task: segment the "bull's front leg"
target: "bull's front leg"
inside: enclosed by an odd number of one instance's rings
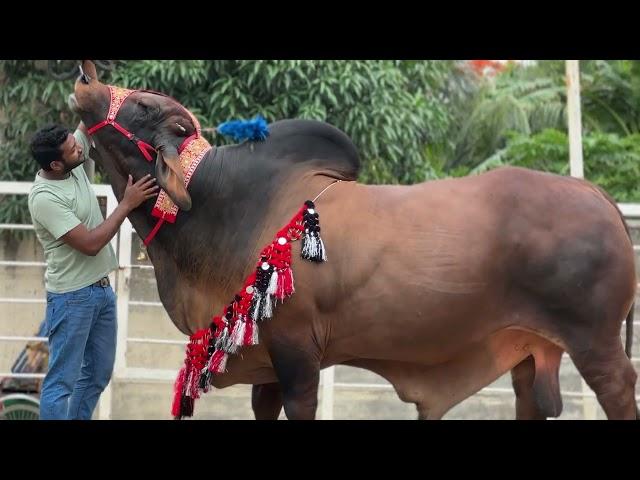
[[[270,384],[254,385],[252,388],[252,407],[256,420],[277,420],[282,409],[283,405],[282,394],[280,386],[278,383],[268,383]]]
[[[282,394],[282,400],[286,416],[290,420],[314,420],[316,414],[318,399],[318,391],[320,368],[319,356],[312,346],[312,342],[307,346],[291,339],[285,337],[281,337],[276,332],[268,342],[268,349],[274,369],[280,385]]]

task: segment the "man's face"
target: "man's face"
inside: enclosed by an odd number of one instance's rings
[[[60,162],[64,164],[63,170],[66,174],[84,162],[82,147],[70,133],[64,143],[59,147],[62,154],[62,158]]]

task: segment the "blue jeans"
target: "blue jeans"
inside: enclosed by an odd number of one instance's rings
[[[112,375],[115,357],[117,323],[116,316],[116,296],[110,286],[92,285],[75,291],[62,294],[47,292],[47,303],[46,318],[49,343],[49,365],[47,374],[43,382],[40,401],[40,418],[44,420],[53,419],[90,419],[101,394],[108,384]]]

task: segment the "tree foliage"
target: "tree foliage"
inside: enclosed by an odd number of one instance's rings
[[[144,88],[168,93],[197,115],[211,141],[220,145],[226,141],[206,130],[226,120],[264,115],[269,122],[287,118],[321,119],[347,132],[359,150],[364,164],[359,181],[373,183],[413,183],[435,178],[472,174],[501,165],[512,164],[567,174],[568,163],[564,61],[541,61],[526,69],[514,63],[504,67],[489,61],[440,61],[223,60],[127,61],[118,62],[115,70],[103,73],[102,82],[133,88]],[[585,168],[587,178],[605,187],[619,201],[640,201],[637,185],[638,139],[640,132],[640,62],[628,60],[581,62],[581,78]],[[67,108],[67,97],[73,87],[73,81],[55,81],[46,70],[47,61],[0,61],[0,180],[31,181],[38,167],[28,154],[28,140],[36,129],[53,121],[73,128],[79,120]],[[25,196],[6,197],[0,203],[0,222],[29,223]]]
[[[453,61],[375,61],[239,60],[176,60],[172,61],[121,61],[115,70],[103,74],[101,81],[126,87],[156,90],[171,95],[192,111],[205,127],[213,127],[226,120],[251,117],[261,113],[269,122],[291,117],[323,120],[345,131],[353,140],[364,160],[360,181],[380,183],[413,183],[437,176],[429,162],[425,145],[441,143],[449,130],[450,118],[443,93]],[[28,138],[40,127],[51,121],[72,127],[79,121],[67,108],[67,98],[73,87],[73,81],[55,81],[46,70],[47,61],[0,61],[0,180],[31,181],[38,167],[28,153]],[[4,198],[0,210],[0,222],[28,222],[25,197]],[[209,138],[220,145],[225,139]]]

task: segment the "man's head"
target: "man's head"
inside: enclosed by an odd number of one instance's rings
[[[74,136],[70,133],[68,129],[59,125],[49,125],[38,130],[32,138],[30,145],[32,155],[44,171],[52,171],[62,174],[67,173],[84,162],[82,147],[76,140]]]

